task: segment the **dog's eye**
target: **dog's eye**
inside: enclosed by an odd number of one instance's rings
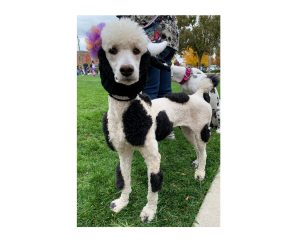
[[[113,47],[110,49],[109,48],[109,53],[114,55],[118,53],[118,52],[117,48]]]
[[[133,51],[134,54],[137,55],[141,52],[140,51],[138,48],[134,48]]]

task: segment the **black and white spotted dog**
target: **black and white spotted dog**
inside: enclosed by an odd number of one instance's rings
[[[201,84],[202,80],[207,78],[208,75],[196,68],[187,68],[182,66],[178,66],[172,65],[171,68],[172,76],[172,80],[175,82],[179,83],[181,85],[182,91],[188,94],[194,94],[198,89]],[[209,92],[204,93],[204,99],[208,102],[209,102],[212,108],[212,114],[211,127],[214,127],[219,134],[220,132],[220,101],[218,91],[216,87]],[[213,78],[218,77],[215,75],[209,75],[209,77]]]
[[[158,140],[162,140],[171,132],[173,127],[180,126],[185,136],[195,147],[199,164],[195,172],[195,179],[203,180],[205,174],[206,152],[205,148],[210,135],[209,125],[211,120],[212,111],[210,106],[203,98],[203,93],[212,89],[217,84],[210,79],[203,80],[201,85],[195,94],[189,96],[184,93],[171,94],[165,97],[151,101],[148,96],[140,94],[147,80],[147,71],[151,57],[147,49],[148,40],[142,28],[128,19],[121,19],[107,24],[102,31],[102,47],[98,52],[101,81],[102,85],[109,94],[108,101],[109,108],[103,119],[103,130],[109,147],[118,152],[120,164],[117,170],[117,187],[122,189],[121,196],[113,201],[110,206],[113,212],[118,212],[128,205],[131,190],[131,163],[134,150],[140,151],[147,165],[148,187],[147,203],[140,215],[142,222],[152,221],[157,210],[158,192],[162,188],[163,175],[160,169],[161,156],[158,150]]]

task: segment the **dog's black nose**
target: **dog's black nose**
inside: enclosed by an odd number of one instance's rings
[[[121,65],[120,71],[123,76],[128,77],[133,73],[134,69],[132,65],[123,65],[122,67]]]

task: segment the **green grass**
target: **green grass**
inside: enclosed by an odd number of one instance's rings
[[[163,187],[159,194],[157,215],[151,223],[143,224],[140,220],[139,215],[147,200],[147,174],[144,160],[137,151],[134,155],[132,170],[132,190],[129,205],[116,215],[109,208],[110,202],[119,197],[120,193],[115,186],[115,169],[118,162],[117,153],[110,150],[106,145],[102,129],[102,116],[107,110],[107,94],[101,86],[99,77],[94,78],[90,76],[80,76],[77,80],[77,174],[77,223],[78,227],[124,226],[191,226],[207,191],[219,167],[220,161],[220,136],[213,131],[210,141],[207,147],[207,158],[206,177],[204,181],[200,183],[194,179],[194,170],[190,163],[197,157],[192,147],[184,138],[179,128],[175,129],[176,141],[165,140],[159,143],[159,150],[161,154],[161,168],[164,173]],[[174,93],[180,91],[180,87],[174,83],[173,88]]]

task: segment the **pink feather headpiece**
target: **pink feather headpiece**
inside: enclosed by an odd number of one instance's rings
[[[89,51],[91,58],[95,59],[97,56],[99,50],[101,49],[102,43],[101,33],[105,25],[105,23],[101,23],[96,26],[91,27],[90,31],[86,33],[86,38],[85,38],[87,50]]]

